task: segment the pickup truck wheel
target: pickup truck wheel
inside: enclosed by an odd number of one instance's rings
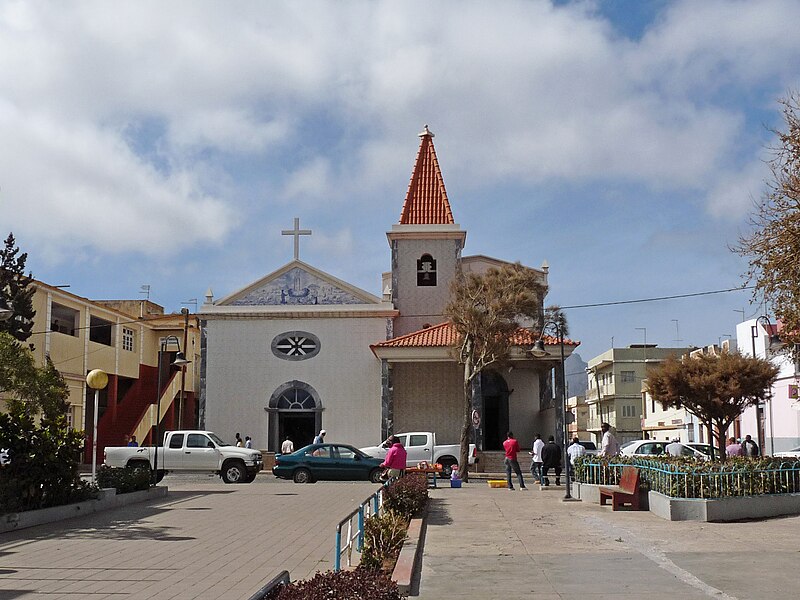
[[[308,469],[300,468],[295,471],[293,475],[293,479],[295,483],[312,483],[312,478],[311,473]]]
[[[370,472],[369,477],[370,482],[375,483],[380,483],[382,482],[381,478],[382,470],[378,468],[377,468],[375,469],[374,469]]]
[[[450,457],[441,457],[438,462],[442,465],[442,469],[440,477],[448,479],[452,475],[453,465],[457,464],[456,458]]]
[[[166,470],[159,470],[156,472],[156,476],[155,480],[157,484],[158,483],[163,479],[166,474]]]
[[[224,464],[221,472],[222,478],[225,483],[243,483],[247,477],[247,473],[244,464],[240,461],[230,461]]]
[[[249,483],[253,482],[256,478],[258,473],[257,471],[253,471],[253,472],[247,474],[243,482],[245,483]]]
[[[148,461],[131,461],[127,463],[127,468],[134,469],[143,469],[149,471],[151,467]]]

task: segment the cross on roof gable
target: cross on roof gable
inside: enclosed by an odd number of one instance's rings
[[[425,124],[424,130],[419,134],[421,141],[404,204],[401,213],[400,224],[412,225],[427,224],[455,224],[433,143],[434,135]]]

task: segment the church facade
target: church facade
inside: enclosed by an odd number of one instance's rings
[[[508,263],[484,256],[462,256],[467,234],[455,223],[433,143],[433,134],[425,126],[399,222],[387,233],[392,270],[382,275],[382,297],[377,297],[299,260],[299,236],[311,234],[295,218],[294,229],[281,232],[295,237],[294,261],[218,301],[209,290],[199,315],[201,323],[200,425],[231,440],[236,432],[253,437],[254,446],[276,452],[287,436],[297,448],[309,443],[320,428],[327,431],[326,439],[360,446],[376,444],[395,431],[435,431],[438,443],[458,443],[464,416],[463,371],[449,351],[457,336],[443,315],[451,281],[461,272],[479,272]],[[544,335],[548,356],[536,359],[527,351],[538,338],[536,332],[521,329],[508,365],[482,374],[473,386],[474,437],[481,450],[498,450],[510,426],[525,445],[535,432],[554,433],[555,398],[560,398],[561,347],[556,339]],[[546,291],[548,268],[532,269]],[[568,355],[578,343],[564,339],[564,351]]]

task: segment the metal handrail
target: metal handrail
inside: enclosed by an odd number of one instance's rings
[[[290,578],[288,570],[284,570],[276,576],[249,598],[248,600],[263,600],[273,591],[280,586],[287,585],[290,583]]]
[[[363,549],[365,523],[368,518],[375,515],[379,515],[383,504],[383,494],[386,486],[390,484],[394,479],[388,481],[373,494],[361,503],[358,508],[353,511],[338,523],[336,529],[334,567],[334,571],[340,571],[342,554],[347,553],[347,567],[352,567],[352,552],[355,544],[355,549],[359,552]],[[347,525],[346,543],[342,546],[342,530],[344,525]],[[357,524],[354,534],[353,517],[357,517]]]

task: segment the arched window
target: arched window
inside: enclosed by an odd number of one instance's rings
[[[437,286],[436,265],[436,260],[429,254],[423,254],[417,262],[417,286]]]

